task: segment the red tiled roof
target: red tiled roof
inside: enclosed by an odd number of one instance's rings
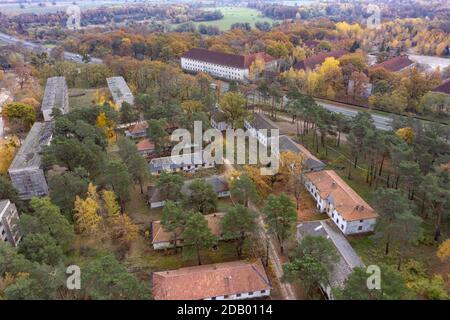
[[[332,199],[334,208],[346,221],[350,221],[374,218],[378,217],[378,215],[370,205],[365,201],[333,170],[324,170],[322,171],[306,173],[305,176],[318,190],[322,199]]]
[[[191,59],[203,61],[210,63],[231,67],[235,68],[244,69],[248,68],[254,60],[258,57],[263,58],[265,62],[269,62],[275,60],[275,59],[266,53],[260,52],[244,56],[242,55],[237,55],[220,52],[212,51],[204,49],[198,48],[194,48],[184,53],[181,57]]]
[[[336,59],[348,53],[348,51],[342,49],[340,50],[331,51],[327,53],[321,53],[310,57],[296,63],[292,67],[296,70],[304,69],[302,70],[312,70],[323,63],[324,62],[326,58],[331,57],[336,58]]]
[[[276,60],[275,58],[263,52],[260,52],[251,54],[245,56],[245,63],[246,67],[250,67],[253,62],[258,58],[263,59],[264,62],[267,63]]]
[[[232,295],[240,293],[255,292],[263,290],[270,290],[271,286],[267,275],[260,260],[254,262],[238,261],[198,266],[182,268],[175,270],[156,272],[153,275],[153,296],[155,300],[198,300],[227,295]]]
[[[131,126],[129,129],[129,132],[134,133],[143,132],[141,131],[146,131],[148,127],[148,123],[145,121],[143,121]]]
[[[437,87],[432,90],[432,92],[442,93],[450,95],[450,78],[446,80],[441,84]]]
[[[138,151],[152,150],[156,147],[155,146],[149,139],[144,139],[138,142],[136,146],[137,146]]]
[[[415,61],[410,60],[407,55],[401,55],[396,57],[395,57],[378,64],[375,65],[371,67],[371,70],[378,68],[383,68],[391,72],[397,72],[415,63],[413,62]]]

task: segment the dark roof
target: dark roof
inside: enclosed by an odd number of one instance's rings
[[[184,53],[181,57],[184,58],[193,59],[207,62],[215,64],[223,65],[235,68],[244,69],[246,68],[245,61],[245,56],[239,55],[229,54],[220,52],[205,50],[207,49],[194,48]]]
[[[294,64],[293,67],[296,70],[304,69],[305,70],[312,70],[323,63],[327,57],[332,57],[337,59],[349,52],[346,50],[341,49],[339,50],[332,51],[325,53],[320,53],[318,54],[305,59]]]
[[[304,164],[305,170],[310,171],[315,171],[323,169],[327,165],[321,161],[317,158],[303,146],[299,144],[294,141],[288,136],[283,135],[279,137],[279,153],[283,152],[290,151],[296,154],[302,153]]]
[[[446,80],[441,84],[437,87],[432,90],[432,92],[441,93],[447,94],[450,95],[450,78]]]
[[[203,61],[215,64],[228,66],[241,69],[245,69],[249,68],[252,63],[258,58],[263,59],[265,63],[270,62],[276,59],[269,55],[263,52],[259,52],[242,56],[244,55],[237,55],[214,51],[198,48],[194,48],[184,53],[181,57],[191,59]]]
[[[371,67],[371,70],[379,68],[383,68],[391,72],[397,72],[415,63],[415,62],[409,59],[407,55],[402,55],[395,57],[378,64],[375,65]]]
[[[229,190],[229,186],[224,176],[211,176],[207,178],[201,179],[208,184],[212,185],[215,192],[216,193],[224,192]],[[167,199],[167,195],[162,195],[157,187],[149,188],[148,194],[148,198],[150,203],[164,201]],[[190,193],[189,185],[195,181],[200,179],[194,179],[192,180],[185,181],[181,191],[182,195],[189,195]]]
[[[279,129],[278,126],[269,119],[262,114],[258,112],[259,113],[254,113],[251,115],[251,119],[248,121],[251,123],[252,127],[258,130],[263,129]]]

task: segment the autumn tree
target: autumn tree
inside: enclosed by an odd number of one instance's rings
[[[256,231],[257,225],[256,221],[258,216],[254,211],[239,204],[235,206],[229,208],[220,222],[220,224],[224,239],[237,239],[236,244],[236,248],[237,256],[241,258],[244,242],[248,236]]]
[[[9,121],[13,124],[18,124],[22,130],[28,130],[36,120],[36,113],[33,107],[19,102],[14,102],[5,105],[3,109],[3,114],[6,118]]]
[[[162,211],[161,224],[163,228],[166,232],[172,233],[173,237],[173,246],[176,254],[177,250],[177,244],[178,238],[182,232],[184,226],[189,215],[185,211],[179,204],[172,201],[167,201]]]
[[[285,240],[288,238],[292,231],[293,224],[297,219],[297,215],[296,206],[288,196],[283,193],[278,196],[271,194],[266,201],[262,211],[266,216],[270,229],[274,232],[277,237],[280,247],[282,253],[284,249],[283,245]]]
[[[390,267],[383,265],[381,269],[382,279],[382,284],[380,289],[369,289],[367,285],[368,274],[365,268],[355,268],[348,278],[346,280],[343,289],[336,289],[334,293],[337,299],[344,300],[395,300],[408,298],[410,293],[409,293],[404,281],[399,273]]]
[[[232,197],[238,201],[238,202],[248,208],[249,200],[255,203],[258,202],[259,198],[258,192],[255,184],[252,180],[248,175],[244,173],[234,179],[231,183],[231,187],[230,189]]]
[[[94,234],[100,231],[102,227],[102,217],[98,213],[100,208],[99,203],[99,199],[96,186],[90,183],[88,189],[85,200],[76,195],[76,197],[74,208],[74,213],[75,229],[78,233],[85,234]]]
[[[173,174],[162,172],[156,184],[156,186],[159,190],[160,193],[166,195],[167,200],[178,201],[183,197],[181,190],[184,184],[184,180],[182,176],[177,174]]]
[[[339,261],[339,257],[331,242],[324,237],[318,236],[309,236],[304,236],[291,256],[290,262],[283,265],[283,272],[284,270],[283,281],[299,283],[305,291],[307,296],[310,298],[314,298],[314,290],[318,288],[322,285],[325,286],[329,285],[330,279],[330,274],[335,264]]]
[[[234,128],[238,128],[243,126],[243,122],[248,113],[245,107],[245,98],[241,94],[233,92],[227,92],[222,98],[220,102],[220,106],[225,115],[227,122],[231,124]]]
[[[130,190],[132,186],[132,178],[126,166],[122,161],[118,160],[110,160],[107,164],[102,177],[99,179],[103,184],[112,188],[119,200],[122,213],[125,208],[125,203],[130,200]]]
[[[202,214],[206,214],[217,211],[217,207],[218,197],[212,185],[200,179],[198,179],[191,182],[188,187],[190,191],[188,196],[186,197],[185,202],[186,206],[191,208],[195,211],[201,212]]]
[[[390,252],[391,245],[393,245],[399,250],[398,269],[400,270],[405,250],[417,240],[422,235],[422,229],[421,225],[422,219],[412,213],[411,204],[405,199],[400,191],[396,189],[379,189],[375,194],[374,204],[377,211],[381,216],[376,226],[376,232],[374,239],[383,241],[385,245],[384,251],[387,256]]]
[[[187,218],[182,237],[187,250],[184,251],[188,252],[192,248],[195,252],[199,266],[202,264],[200,251],[201,249],[211,247],[216,241],[209,227],[206,218],[202,214],[198,212],[194,212]]]
[[[161,119],[161,120],[152,119],[148,121],[149,126],[147,130],[147,133],[149,138],[155,145],[155,151],[159,153],[165,150],[167,147],[169,143],[169,135],[166,130],[167,126],[167,125],[166,121]]]
[[[142,195],[144,191],[144,185],[150,178],[147,161],[145,159],[138,151],[135,143],[131,139],[121,137],[118,141],[119,153],[122,160],[125,164],[134,182],[139,184]]]

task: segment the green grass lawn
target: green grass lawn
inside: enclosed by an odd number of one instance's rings
[[[249,22],[253,28],[256,21],[266,21],[270,23],[276,20],[270,18],[262,16],[258,10],[249,8],[241,7],[218,7],[214,9],[220,10],[223,14],[224,18],[214,21],[194,22],[194,24],[198,26],[200,24],[216,26],[222,31],[226,31],[230,29],[231,25],[238,22],[244,23]],[[173,24],[172,27],[176,29],[177,24]]]
[[[73,89],[69,89],[69,105],[71,110],[78,108],[91,106],[94,99],[95,92],[101,89],[81,89],[71,88]]]

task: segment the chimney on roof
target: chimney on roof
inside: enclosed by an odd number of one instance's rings
[[[360,211],[363,211],[364,210],[364,206],[362,204],[360,207]]]
[[[334,188],[336,187],[336,183],[334,180],[331,184],[331,187]]]

